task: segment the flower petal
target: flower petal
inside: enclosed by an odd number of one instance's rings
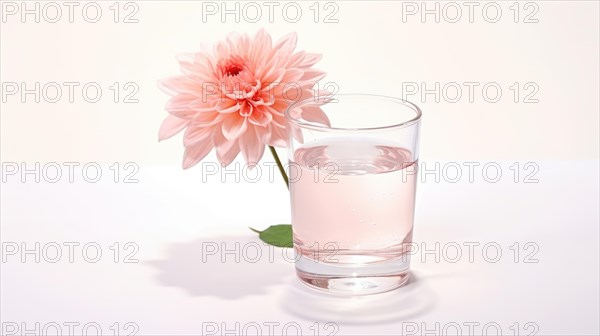
[[[272,117],[272,123],[273,123],[280,127],[285,128],[286,126],[286,119],[283,113],[281,113],[276,110],[270,107],[266,107],[267,109],[270,113]]]
[[[249,120],[252,124],[260,126],[265,126],[271,122],[273,118],[271,114],[268,112],[266,108],[255,108],[249,117]]]
[[[211,106],[211,102],[207,101],[202,101],[207,99],[197,99],[195,100],[190,102],[188,106],[188,108],[198,112],[210,112],[215,110],[215,106]]]
[[[238,144],[238,140],[232,140],[230,141],[225,138],[222,133],[219,129],[215,129],[215,131],[213,134],[213,145],[216,150],[217,159],[222,165],[227,166],[232,162],[239,153],[240,149]]]
[[[330,121],[328,117],[320,107],[312,105],[310,106],[306,106],[299,108],[302,110],[301,114],[301,118],[306,121],[318,123],[327,126],[331,126]]]
[[[234,140],[240,137],[247,129],[248,125],[247,118],[241,116],[237,114],[231,115],[224,120],[222,124],[222,132],[226,139],[230,140]]]
[[[231,99],[223,98],[224,99],[220,99],[220,100],[215,107],[216,110],[221,113],[230,113],[238,111],[240,108],[240,104],[237,103],[237,101]]]
[[[179,62],[182,73],[186,75],[194,76],[201,82],[210,82],[214,80],[213,72],[207,62],[201,58],[197,58],[195,54],[181,54],[177,56],[177,61]]]
[[[211,111],[209,112],[205,112],[197,113],[196,115],[192,120],[192,125],[202,126],[204,127],[208,126],[212,126],[222,121],[224,117],[224,115],[215,111]]]
[[[300,66],[302,68],[307,68],[312,66],[321,60],[323,56],[322,54],[312,53],[306,53],[306,54]]]
[[[230,53],[230,49],[229,45],[226,41],[222,41],[217,43],[214,47],[213,51],[216,58],[220,60],[229,58]]]
[[[294,84],[298,84],[305,73],[306,72],[300,69],[296,69],[292,68],[293,69],[286,69],[286,71],[281,81],[284,84],[292,83]],[[290,86],[295,86],[293,85],[287,85]]]
[[[268,55],[272,49],[272,42],[271,37],[263,27],[255,35],[252,43],[253,51],[249,52],[250,60],[255,64],[260,64],[265,61],[265,57],[261,57],[264,55]]]
[[[303,75],[300,79],[300,81],[305,82],[310,82],[315,83],[322,79],[326,76],[325,72],[313,69],[309,69],[311,70],[305,70]]]
[[[302,130],[298,127],[292,125],[292,126],[288,127],[292,129],[288,130],[297,141],[302,144],[304,143],[304,140]]]
[[[253,105],[249,103],[246,101],[244,101],[240,106],[239,114],[244,117],[246,117],[250,116],[253,112]]]
[[[274,45],[273,50],[282,51],[284,53],[279,55],[282,57],[288,58],[296,47],[297,43],[297,33],[293,32],[291,32],[284,36]],[[273,56],[273,53],[270,55]]]
[[[176,117],[172,115],[168,115],[164,120],[161,125],[159,131],[158,137],[159,141],[167,139],[173,136],[181,131],[189,124],[190,120],[188,119],[183,119]]]
[[[275,97],[273,93],[269,89],[265,89],[260,91],[259,91],[258,95],[259,99],[255,104],[262,105],[272,105],[275,101]]]
[[[270,90],[270,88],[277,85],[281,82],[286,71],[283,69],[272,68],[264,75],[263,75],[261,80],[264,85],[266,85],[265,90]]]
[[[310,53],[305,53],[303,50],[291,56],[287,66],[291,68],[294,67],[294,68],[307,69],[311,67],[322,59],[322,54]]]
[[[258,163],[262,157],[264,153],[265,148],[265,144],[261,140],[255,125],[249,125],[247,131],[240,138],[238,142],[243,156],[246,162],[249,164],[250,168],[254,167]]]
[[[173,97],[167,102],[165,109],[171,114],[179,118],[184,119],[190,119],[194,117],[197,112],[189,107],[191,103],[197,98],[193,96],[185,94],[181,94]]]
[[[213,128],[196,125],[191,124],[186,130],[183,140],[184,146],[188,146],[196,144],[200,142],[207,142],[212,143]]]
[[[199,142],[192,145],[186,147],[184,152],[183,163],[182,165],[183,169],[188,169],[195,165],[199,162],[212,150],[213,146],[211,141],[206,141],[202,142]]]
[[[270,136],[267,143],[271,146],[282,147],[287,147],[288,139],[288,135],[286,131],[285,127],[281,127],[275,124],[269,124],[270,132]]]

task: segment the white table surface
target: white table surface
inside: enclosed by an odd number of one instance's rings
[[[60,325],[65,336],[72,321],[75,334],[94,333],[92,325],[101,326],[103,335],[115,335],[115,322],[120,336],[137,329],[137,335],[190,335],[209,334],[215,325],[220,335],[226,329],[235,334],[254,334],[252,325],[261,327],[261,334],[295,334],[299,325],[302,335],[329,334],[343,335],[454,334],[458,324],[462,335],[472,334],[495,334],[493,326],[500,327],[503,334],[572,335],[599,335],[599,166],[597,161],[539,161],[538,184],[513,183],[508,161],[502,163],[504,177],[495,185],[477,177],[474,183],[435,183],[432,178],[419,185],[414,241],[431,250],[440,242],[438,263],[434,254],[417,253],[413,258],[411,283],[387,294],[361,297],[329,297],[304,288],[295,277],[293,266],[279,249],[260,248],[262,255],[253,263],[258,239],[247,227],[263,228],[273,224],[289,222],[289,203],[282,181],[251,183],[220,182],[214,175],[202,184],[200,170],[181,171],[179,167],[141,166],[136,184],[113,183],[108,166],[103,167],[107,177],[94,185],[77,177],[74,183],[35,183],[30,176],[25,184],[12,175],[1,186],[1,239],[3,243],[0,284],[2,325],[7,336],[15,325],[32,329],[39,322],[38,334],[54,334],[53,324]],[[6,248],[23,243],[32,249],[38,241],[42,250],[39,264],[29,255],[7,253]],[[95,264],[84,259],[81,247],[88,242],[99,245],[103,254]],[[488,243],[501,248],[502,256],[495,264],[484,258],[482,246]],[[239,254],[206,254],[208,245],[233,249],[240,242]],[[47,261],[55,256],[54,243],[61,245],[62,257],[56,264]],[[73,262],[69,262],[65,242],[75,242]],[[466,243],[479,243],[470,263]],[[458,262],[451,263],[457,243],[463,254]],[[129,251],[140,262],[123,263]],[[111,245],[119,241],[118,263]],[[511,245],[519,243],[518,263]],[[484,257],[495,257],[493,248]],[[94,257],[93,248],[85,256]]]

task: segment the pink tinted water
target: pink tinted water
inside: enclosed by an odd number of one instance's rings
[[[290,174],[291,182],[292,219],[295,250],[307,257],[327,262],[327,256],[335,249],[335,262],[341,263],[374,262],[396,258],[403,253],[403,244],[412,241],[417,165],[409,150],[391,144],[362,139],[333,139],[297,149],[294,154],[294,168]]]

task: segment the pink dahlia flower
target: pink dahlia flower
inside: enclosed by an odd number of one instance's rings
[[[215,46],[212,53],[208,52],[182,55],[178,60],[183,74],[160,82],[161,88],[172,97],[165,107],[169,113],[159,129],[159,140],[167,139],[185,129],[183,141],[185,148],[182,168],[187,169],[198,163],[215,147],[218,160],[226,166],[241,152],[247,164],[254,165],[262,158],[266,145],[285,147],[288,141],[284,112],[289,105],[298,100],[310,98],[320,93],[314,91],[314,85],[325,76],[324,72],[310,68],[321,59],[321,55],[301,51],[294,53],[298,36],[291,32],[273,45],[270,35],[261,29],[253,38],[233,33]],[[312,106],[312,110],[302,110],[304,119],[329,124],[326,116],[320,108]]]

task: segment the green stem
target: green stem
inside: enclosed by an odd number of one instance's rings
[[[289,189],[289,180],[284,168],[274,147],[270,146],[268,146],[270,151],[274,158],[278,166],[280,172],[285,183],[287,188]]]

